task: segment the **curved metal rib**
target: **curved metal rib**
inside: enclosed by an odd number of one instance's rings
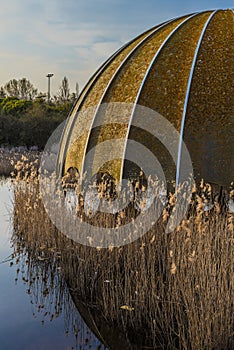
[[[68,117],[61,136],[60,141],[60,145],[62,144],[62,140],[66,137],[65,144],[62,150],[61,147],[56,161],[56,169],[58,176],[62,176],[65,155],[67,151],[68,146],[71,133],[73,129],[74,124],[76,120],[77,114],[82,106],[84,101],[90,90],[94,85],[99,77],[103,72],[113,61],[117,56],[120,53],[127,47],[130,45],[141,36],[148,33],[148,32],[152,32],[153,29],[149,29],[142,33],[138,37],[134,38],[120,48],[103,63],[99,68],[91,77],[86,84],[81,93],[78,97],[74,104]],[[78,102],[79,100],[81,100],[79,105]],[[63,166],[59,167],[60,163]]]
[[[95,111],[90,128],[88,134],[86,141],[85,148],[84,150],[82,164],[80,174],[83,175],[84,168],[86,155],[88,144],[93,126],[97,115],[104,98],[107,92],[117,75],[124,65],[128,60],[141,45],[142,45],[152,36],[159,30],[165,26],[173,21],[175,19],[172,19],[158,26],[154,29],[150,30],[150,33],[139,42],[128,54],[121,63],[112,76],[105,89]]]
[[[123,154],[121,166],[120,179],[120,187],[119,185],[120,189],[122,185],[122,179],[124,167],[125,158],[127,145],[129,135],[132,122],[133,118],[136,108],[141,92],[149,73],[158,56],[162,50],[164,46],[175,32],[185,23],[193,17],[197,15],[197,13],[194,13],[188,17],[177,26],[167,37],[163,42],[152,59],[150,64],[143,79],[138,92],[131,115],[129,123],[125,141]]]
[[[204,34],[207,28],[207,27],[215,13],[217,12],[217,10],[213,12],[212,12],[210,16],[208,18],[203,28],[199,39],[197,45],[194,55],[192,63],[189,77],[187,86],[185,99],[184,104],[182,117],[181,122],[180,136],[179,143],[177,160],[176,177],[176,188],[177,188],[179,184],[180,172],[181,158],[182,150],[183,138],[185,122],[188,103],[191,86],[194,71],[197,58],[198,54]]]
[[[81,107],[85,98],[90,90],[104,70],[115,58],[126,46],[132,44],[133,40],[132,41],[124,45],[119,49],[112,55],[111,55],[109,59],[102,64],[99,68],[91,77],[74,103],[69,115],[68,114],[67,120],[60,138],[60,146],[65,137],[66,138],[65,145],[63,149],[60,149],[60,151],[57,157],[56,168],[59,176],[61,176],[62,175],[63,167],[64,160],[67,148],[69,142],[70,136],[71,131],[76,120],[77,113]],[[59,170],[59,164],[62,164],[62,166]],[[80,100],[81,100],[80,104],[78,104],[79,99]]]

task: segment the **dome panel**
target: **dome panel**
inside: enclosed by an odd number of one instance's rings
[[[138,103],[158,112],[169,120],[179,133],[181,129],[182,119],[184,104],[188,87],[189,76],[191,71],[195,52],[203,29],[210,17],[211,12],[205,12],[205,13],[193,16],[187,20],[171,35],[170,40],[167,41],[155,59],[140,92]],[[143,143],[151,152],[157,156],[165,172],[166,177],[170,183],[175,177],[176,167],[165,148],[160,141],[148,135],[142,129],[140,137],[134,128],[130,128],[129,135],[129,139],[137,141],[144,140]],[[129,169],[126,162],[124,166],[124,177],[128,176]],[[179,138],[175,147],[179,149]],[[191,26],[196,29],[191,32]]]
[[[109,88],[106,94],[103,99],[103,103],[120,102],[134,103],[142,82],[144,78],[151,61],[155,55],[155,53],[160,47],[164,41],[173,30],[181,23],[186,19],[184,18],[180,18],[177,20],[175,20],[166,25],[160,26],[157,29],[154,34],[147,38],[142,44],[143,45],[138,46],[131,56],[123,66],[119,72],[114,78],[113,84]]]
[[[100,103],[117,102],[125,102],[134,103],[143,78],[150,62],[158,48],[173,29],[184,20],[184,16],[171,22],[159,26],[152,30],[141,36],[125,49],[106,70],[97,81],[89,92],[79,111],[85,110],[90,107],[94,107],[89,113],[85,123],[84,127],[89,129],[93,127],[91,134],[87,133],[85,137],[74,143],[72,139],[69,143],[73,146],[68,147],[69,151],[67,155],[65,168],[68,169],[71,163],[76,163],[77,168],[82,172],[84,157],[86,153],[86,146],[88,151],[97,144],[111,138],[125,138],[127,133],[127,125],[122,125],[118,131],[116,127],[112,127],[108,119],[108,115],[111,115],[108,108],[100,113],[98,111],[98,107]],[[78,118],[73,126],[74,133],[77,125],[80,132],[81,128],[80,118]],[[124,152],[124,143],[120,142],[119,146]],[[95,123],[99,125],[102,124],[103,128],[95,128]],[[87,137],[88,139],[88,144],[82,141]],[[76,153],[78,155],[73,158]],[[85,170],[90,172],[90,169]]]
[[[203,38],[197,59],[190,91],[189,100],[185,123],[184,140],[193,161],[194,171],[198,180],[202,178],[207,179],[212,182],[228,186],[234,179],[234,148],[233,144],[234,134],[234,117],[233,113],[234,99],[234,71],[233,67],[234,57],[234,41],[233,18],[233,11],[219,11],[214,15],[212,20],[209,24]]]
[[[206,11],[181,17],[162,24],[147,31],[123,47],[106,62],[91,79],[81,94],[69,118],[62,138],[58,162],[58,173],[62,176],[70,166],[76,166],[81,173],[88,171],[92,176],[97,170],[98,164],[102,162],[101,171],[107,171],[119,181],[131,172],[132,163],[125,161],[129,140],[141,143],[157,157],[163,169],[168,182],[180,181],[180,170],[184,167],[183,160],[184,151],[182,141],[186,144],[192,160],[195,178],[198,182],[202,178],[209,182],[214,182],[227,188],[233,179],[233,77],[233,43],[234,39],[233,22],[233,10],[228,10]],[[180,137],[174,148],[177,153],[177,164],[163,144],[142,127],[131,126],[135,119],[135,107],[141,105],[157,112],[175,127]],[[121,105],[125,105],[124,117],[122,116]],[[110,155],[116,158],[109,160]],[[143,122],[147,115],[142,117]]]
[[[139,37],[129,43],[130,44],[125,45],[112,56],[94,76],[83,90],[79,98],[69,119],[70,119],[66,127],[66,132],[64,132],[63,144],[62,146],[65,153],[65,149],[70,151],[67,155],[65,169],[69,169],[69,163],[76,164],[77,169],[81,170],[80,168],[86,143],[85,141],[90,134],[84,131],[84,136],[78,141],[76,137],[76,126],[79,130],[78,133],[79,135],[82,127],[85,130],[90,128],[94,117],[95,109],[91,109],[89,113],[85,113],[85,121],[83,113],[81,118],[80,115],[80,111],[86,110],[87,108],[94,107],[97,105],[109,82],[109,80],[118,68],[121,63],[134,48],[139,43],[152,32],[156,29],[152,28],[139,36]],[[72,134],[68,131],[72,128]],[[63,162],[62,158],[60,161]],[[76,153],[77,155],[73,157]]]
[[[133,107],[138,95],[142,82],[151,63],[157,51],[170,34],[173,31],[183,22],[187,19],[183,18],[179,18],[162,27],[158,27],[155,33],[149,37],[141,44],[135,48],[131,56],[126,62],[124,61],[117,74],[113,76],[106,94],[102,98],[101,103],[107,103],[106,108],[98,109],[96,113],[91,133],[88,141],[87,152],[100,143],[113,139],[119,139],[119,142],[115,144],[121,157],[121,158],[112,162],[108,162],[107,166],[103,167],[104,171],[110,172],[116,179],[120,179],[122,159],[125,147],[125,141],[128,131],[128,127],[133,109],[129,108],[129,116],[125,123],[113,124],[113,118],[112,103],[119,102],[130,103]],[[94,169],[96,163],[100,163],[102,155],[95,152],[93,155]],[[84,170],[90,172],[94,175],[95,170],[88,167],[87,162],[84,166]],[[94,127],[97,125],[101,125],[101,127]]]
[[[138,103],[148,107],[158,112],[169,120],[177,130],[179,133],[181,125],[181,121],[189,76],[195,51],[203,28],[210,16],[210,12],[203,13],[205,14],[196,15],[188,21],[184,22],[182,26],[171,36],[170,40],[166,42],[160,53],[156,59],[148,75],[139,97]],[[193,27],[194,31],[191,31],[191,27]]]

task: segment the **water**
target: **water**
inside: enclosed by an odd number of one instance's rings
[[[28,294],[28,283],[23,280],[27,274],[27,264],[22,256],[16,264],[17,257],[12,259],[11,255],[14,249],[11,241],[12,231],[13,196],[9,182],[0,180],[0,283],[0,350],[68,350],[75,349],[79,350],[94,349],[106,349],[88,328],[70,299],[69,304],[69,313],[71,312],[76,321],[78,329],[78,333],[76,336],[68,324],[67,314],[64,310],[51,321],[49,316],[43,316],[50,313],[49,307],[53,311],[55,301],[51,297],[51,302],[49,306],[47,301],[44,308],[38,311],[37,298],[42,303],[43,296],[40,292],[40,278],[38,284],[38,288],[36,292]]]

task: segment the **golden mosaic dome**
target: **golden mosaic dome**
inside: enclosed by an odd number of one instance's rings
[[[208,182],[229,186],[233,179],[234,168],[233,121],[234,71],[233,67],[234,57],[234,14],[232,9],[194,13],[170,20],[148,30],[122,47],[105,62],[90,79],[77,100],[67,120],[61,140],[57,166],[58,173],[63,176],[71,166],[77,168],[80,175],[88,170],[93,175],[98,171],[107,172],[119,181],[128,177],[135,165],[125,157],[130,139],[142,144],[156,156],[168,181],[177,179],[181,164],[181,142],[184,141],[192,161],[194,176],[197,181],[203,178]],[[136,106],[143,106],[160,114],[177,130],[179,136],[177,144],[173,146],[177,154],[176,164],[167,148],[148,131],[144,130],[144,118],[139,129],[134,123],[134,113]],[[120,117],[120,113],[112,106],[124,106],[124,118]],[[104,141],[120,141],[113,143],[119,152],[113,152],[112,144]],[[99,162],[100,152],[98,147],[101,143],[102,158]],[[112,153],[112,160],[105,156]],[[87,154],[92,154],[87,162]],[[102,164],[98,169],[97,164]],[[152,129],[158,126],[152,125]]]

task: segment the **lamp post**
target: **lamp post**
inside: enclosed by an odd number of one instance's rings
[[[50,78],[55,74],[51,73],[49,73],[45,76],[48,78],[48,104],[50,101]]]

